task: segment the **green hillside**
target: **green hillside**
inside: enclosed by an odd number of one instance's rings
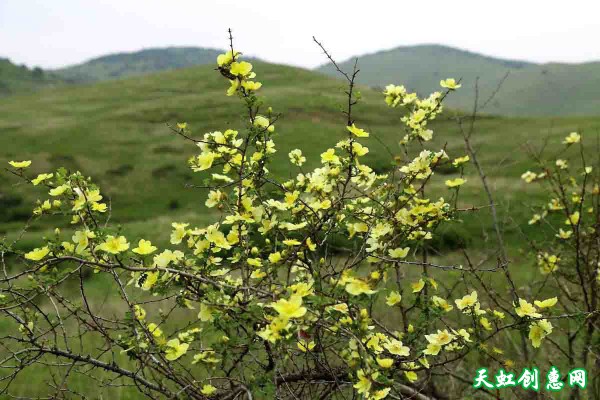
[[[62,79],[56,75],[40,68],[29,69],[24,65],[18,65],[14,64],[8,59],[4,58],[0,58],[0,96],[3,96],[21,92],[30,92],[41,88],[55,86],[64,83]]]
[[[92,59],[80,64],[59,69],[54,72],[65,78],[79,82],[92,82],[146,74],[168,70],[213,63],[216,58],[222,51],[208,48],[190,47],[170,47],[166,48],[154,48],[133,52],[112,54]]]
[[[471,109],[473,105],[475,82],[479,76],[480,98],[485,100],[493,93],[504,76],[509,74],[501,89],[486,109],[488,113],[519,116],[532,115],[548,116],[567,115],[598,115],[600,111],[600,61],[580,64],[541,64],[499,59],[440,45],[421,45],[404,47],[358,56],[360,72],[359,82],[371,86],[382,87],[389,83],[404,84],[410,89],[424,95],[439,89],[439,80],[449,77],[462,78],[463,88],[449,100],[448,104],[459,109]],[[317,70],[331,75],[336,73],[330,65],[324,65]],[[354,58],[341,63],[342,68],[351,70],[354,60]]]
[[[203,174],[191,173],[186,164],[186,159],[197,152],[197,147],[171,132],[166,124],[187,121],[195,135],[199,136],[208,131],[244,128],[243,110],[238,99],[225,96],[227,84],[214,70],[212,65],[83,86],[71,86],[42,91],[34,95],[14,95],[0,103],[0,161],[3,165],[10,160],[32,159],[31,174],[45,172],[61,166],[80,170],[97,180],[112,202],[112,222],[127,222],[129,232],[153,239],[168,239],[165,232],[173,220],[207,221],[214,216],[204,206],[204,190],[184,186],[203,184]],[[279,175],[295,175],[298,171],[290,169],[287,154],[293,148],[302,148],[308,159],[306,169],[319,163],[321,153],[346,135],[344,117],[339,111],[344,99],[341,82],[311,71],[256,62],[255,69],[264,85],[261,91],[266,103],[284,115],[276,125],[278,150],[272,171]],[[535,189],[529,189],[527,200],[521,198],[523,185],[518,176],[531,165],[519,146],[529,140],[538,143],[547,137],[551,138],[549,150],[558,145],[565,134],[574,130],[595,132],[600,126],[600,118],[566,118],[554,119],[485,117],[480,122],[474,144],[481,149],[481,159],[494,183],[502,208],[520,204],[511,216],[525,219],[531,212],[521,204],[536,197]],[[397,110],[387,108],[379,91],[362,88],[362,99],[354,112],[358,123],[372,133],[366,142],[370,150],[367,158],[378,171],[392,171],[389,151],[398,154],[397,142],[403,134]],[[7,172],[0,175],[0,235],[17,231],[29,217],[35,200],[48,197],[43,190],[24,185]],[[464,149],[452,111],[448,110],[434,125],[436,133],[434,146],[440,148],[447,142],[447,151],[452,156],[464,155]],[[469,181],[462,189],[465,205],[484,204],[474,170],[468,168]],[[481,239],[482,222],[473,220],[457,227],[463,236],[475,240]],[[447,177],[440,177],[433,186],[440,196],[450,196],[442,181]],[[34,223],[32,231],[50,229],[50,220]],[[60,221],[61,226],[68,229],[68,222]],[[24,240],[23,246],[35,244]]]

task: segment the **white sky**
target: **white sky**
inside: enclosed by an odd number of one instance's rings
[[[0,56],[9,57],[13,62],[52,68],[80,62],[98,56],[121,51],[134,51],[142,48],[170,46],[197,46],[223,48],[227,46],[227,27],[234,29],[236,49],[269,61],[308,67],[313,67],[327,61],[312,40],[312,34],[323,42],[336,59],[341,60],[354,55],[405,45],[425,43],[439,43],[499,57],[541,62],[555,61],[570,62],[600,60],[600,0],[478,0],[474,1],[458,0],[361,0],[213,0],[0,0]]]

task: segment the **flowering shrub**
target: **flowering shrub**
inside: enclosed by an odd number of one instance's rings
[[[558,298],[539,299],[536,290],[520,297],[514,288],[505,293],[506,282],[498,280],[499,289],[490,288],[477,268],[434,264],[428,260],[428,246],[438,226],[457,219],[456,196],[465,180],[461,173],[470,156],[450,159],[444,150],[425,148],[434,133],[428,125],[442,110],[443,98],[461,85],[451,78],[440,82],[445,90],[421,99],[401,86],[387,85],[383,98],[389,107],[402,109],[404,162],[388,174],[378,174],[362,160],[369,151],[362,140],[372,135],[354,121],[352,106],[360,101],[353,88],[355,74],[349,79],[347,124],[336,147],[323,149],[317,169],[304,170],[306,159],[300,148],[289,152],[290,168],[297,171],[295,179],[281,180],[268,169],[276,147],[278,115],[257,96],[262,86],[253,67],[232,48],[217,58],[218,72],[230,82],[223,95],[236,97],[246,114],[246,126],[207,133],[197,140],[186,123],[177,124],[177,132],[197,145],[199,153],[188,161],[191,170],[207,176],[206,207],[218,209],[221,217],[208,227],[173,222],[169,248],[160,249],[145,238],[125,237],[106,217],[108,209],[100,188],[79,172],[62,169],[32,177],[26,173],[31,161],[11,162],[12,172],[49,194],[33,211],[36,219],[58,214],[70,221],[75,233],[66,235],[59,228],[37,248],[21,253],[13,244],[3,243],[2,317],[18,328],[3,336],[6,393],[13,378],[39,363],[65,363],[63,385],[77,373],[92,376],[100,369],[110,376],[97,379],[107,386],[117,377],[151,398],[233,399],[238,398],[419,398],[421,391],[444,399],[438,387],[450,386],[433,378],[477,356],[478,363],[515,363],[503,357],[502,347],[525,331],[529,339],[521,345],[540,347],[555,328],[550,319],[566,317],[552,313]],[[558,236],[565,249],[557,254],[539,249],[541,271],[547,278],[560,276],[568,281],[561,289],[569,299],[559,303],[570,316],[595,316],[579,322],[587,360],[597,315],[598,217],[598,185],[588,197],[586,190],[552,200],[553,210],[566,213],[568,231],[559,230]],[[86,295],[85,269],[111,280],[112,301],[123,303],[123,315],[102,314],[102,306]],[[462,176],[445,181],[445,197],[428,198],[426,190],[439,166],[453,166]],[[525,180],[547,179],[553,183],[564,183],[564,163],[553,173],[525,174]],[[584,226],[580,216],[590,208],[596,219]],[[579,278],[562,264],[576,262]],[[574,295],[580,286],[587,291],[584,302]],[[581,188],[587,187],[589,170],[585,169]],[[457,373],[454,384],[469,388]],[[461,285],[448,283],[469,275]],[[508,270],[501,263],[490,271]],[[74,281],[79,290],[67,291]],[[571,334],[581,332],[569,324]]]

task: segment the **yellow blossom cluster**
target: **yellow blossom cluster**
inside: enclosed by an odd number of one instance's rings
[[[462,171],[470,156],[450,159],[445,151],[423,150],[388,173],[378,173],[366,163],[370,151],[366,141],[377,134],[349,118],[338,143],[322,150],[312,169],[299,148],[287,153],[292,172],[284,180],[269,170],[269,164],[277,149],[274,141],[276,116],[270,108],[264,111],[255,93],[261,88],[251,63],[241,60],[241,53],[231,50],[217,57],[218,71],[229,81],[228,96],[237,96],[248,113],[237,130],[212,131],[200,136],[188,135],[194,127],[179,122],[176,128],[194,141],[200,153],[187,160],[191,170],[208,177],[209,187],[203,204],[219,213],[219,219],[202,227],[186,222],[172,222],[168,248],[160,249],[145,238],[128,239],[120,229],[106,228],[99,221],[108,208],[100,189],[84,176],[62,170],[29,179],[32,184],[47,186],[49,198],[40,202],[33,214],[63,213],[70,216],[75,232],[67,238],[59,232],[42,246],[22,254],[27,262],[43,266],[38,271],[48,276],[45,263],[62,258],[89,264],[96,272],[128,271],[129,287],[142,296],[165,296],[191,315],[185,326],[176,330],[157,318],[163,314],[128,302],[131,332],[118,338],[124,353],[148,359],[160,356],[167,363],[204,366],[208,379],[221,378],[228,359],[250,356],[279,365],[268,372],[284,369],[291,357],[308,360],[304,368],[311,369],[310,356],[332,354],[352,379],[356,393],[366,399],[388,399],[396,379],[412,384],[427,376],[431,359],[435,360],[482,346],[492,331],[499,330],[506,313],[487,307],[474,289],[453,301],[439,289],[443,284],[425,271],[412,280],[404,279],[404,267],[419,263],[410,259],[423,253],[439,225],[452,220],[456,211],[444,198],[426,198],[423,188],[441,164],[449,164],[461,170],[461,175],[444,183],[453,189],[466,183]],[[422,100],[402,86],[388,85],[384,93],[388,107],[404,107],[409,113],[401,118],[408,132],[401,144],[408,145],[412,140],[429,141],[433,133],[427,124],[441,112],[444,95],[461,87],[453,78],[440,82],[446,93],[436,92]],[[553,328],[540,312],[553,306],[557,299],[529,302],[521,298],[514,308],[515,319],[529,324],[529,337],[536,348]],[[378,313],[404,317],[411,313],[423,313],[427,318],[405,319],[403,326],[380,320]],[[561,258],[545,253],[538,259],[545,273],[554,272]],[[11,160],[10,165],[23,177],[31,162]],[[579,222],[579,213],[570,207],[567,227],[574,230]],[[220,389],[203,382],[199,392],[209,397]],[[531,182],[544,176],[527,172],[522,179]],[[564,210],[565,204],[552,199],[552,211]],[[561,231],[560,237],[567,240],[569,235]],[[565,162],[556,167],[565,171]],[[570,135],[568,144],[577,143]]]

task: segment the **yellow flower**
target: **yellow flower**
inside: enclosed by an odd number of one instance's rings
[[[269,119],[261,115],[257,115],[254,120],[254,126],[265,129],[269,132],[273,132],[275,130],[275,126],[269,121]]]
[[[412,371],[405,371],[404,374],[407,380],[412,383],[418,380],[418,376],[416,372]]]
[[[443,310],[447,312],[451,311],[453,308],[453,306],[449,304],[446,300],[440,297],[434,295],[433,297],[432,295],[432,301],[434,305]]]
[[[580,218],[580,214],[578,211],[574,211],[565,222],[566,225],[571,225],[575,226],[578,225]]]
[[[291,163],[298,166],[302,166],[305,161],[306,163],[306,157],[303,156],[302,151],[298,149],[293,149],[288,155],[289,158]]]
[[[76,252],[80,254],[86,249],[89,244],[89,238],[95,238],[96,236],[93,232],[88,230],[83,230],[85,231],[76,231],[72,237],[73,243],[74,241],[77,245]]]
[[[302,307],[303,300],[301,296],[295,295],[291,295],[289,300],[281,299],[275,303],[270,306],[275,309],[283,319],[301,318],[306,314],[307,310],[305,307]]]
[[[167,348],[165,351],[166,359],[172,361],[177,359],[186,353],[189,347],[189,343],[180,343],[179,339],[172,339],[167,342]]]
[[[276,253],[272,253],[268,256],[269,262],[274,264],[279,262],[280,261],[282,257],[280,252],[274,252]]]
[[[195,170],[197,171],[201,171],[209,169],[212,165],[217,155],[216,153],[212,152],[203,152],[203,153],[197,156],[196,160],[198,165]]]
[[[481,319],[480,317],[480,322],[482,326],[483,326],[485,330],[491,331],[493,329],[491,324],[487,318],[483,317]]]
[[[387,387],[389,388],[386,388],[379,390],[373,392],[370,398],[372,400],[380,400],[386,398],[391,390],[391,388]]]
[[[388,253],[393,258],[404,258],[407,256],[410,249],[409,247],[404,247],[406,248],[400,248],[390,249]]]
[[[389,306],[393,306],[401,302],[401,295],[396,291],[392,291],[386,298],[386,304]]]
[[[411,284],[412,291],[413,293],[417,293],[421,292],[425,285],[425,281],[422,279],[419,280],[419,281],[412,283]]]
[[[369,149],[366,147],[357,142],[353,142],[352,145],[352,151],[356,156],[361,157],[365,155],[369,152]]]
[[[224,196],[222,192],[218,190],[214,190],[209,192],[205,205],[209,208],[215,207],[222,199]]]
[[[41,174],[40,174],[35,178],[31,181],[34,186],[36,186],[42,182],[49,179],[53,177],[53,175],[52,173],[48,174],[45,173]]]
[[[201,390],[201,394],[208,396],[212,395],[213,394],[217,391],[216,387],[213,386],[209,384],[206,384],[205,386],[204,384]]]
[[[329,307],[331,309],[345,314],[348,313],[349,309],[348,305],[344,303],[340,303]]]
[[[142,321],[145,319],[146,315],[146,311],[140,306],[136,304],[133,308],[134,308],[134,315],[137,320]]]
[[[23,169],[28,168],[31,164],[32,162],[29,160],[25,160],[27,161],[9,161],[9,164],[13,167],[19,169]]]
[[[534,302],[535,306],[536,306],[543,309],[544,308],[548,308],[554,306],[557,302],[557,297],[552,297],[554,298],[549,298],[545,300],[541,301],[535,300]]]
[[[530,171],[527,171],[521,175],[521,179],[523,179],[526,183],[530,183],[537,178],[537,175],[534,173]]]
[[[257,270],[255,270],[251,273],[250,278],[255,279],[259,279],[264,278],[267,274],[263,271],[259,269]]]
[[[99,250],[113,254],[117,254],[127,250],[129,248],[129,244],[124,236],[115,237],[111,235],[109,235],[104,243],[97,246]]]
[[[242,62],[232,62],[230,68],[230,73],[235,76],[245,76],[249,75],[253,67],[251,63],[244,61],[240,61]]]
[[[261,88],[263,83],[251,81],[243,81],[241,85],[247,91],[255,91]]]
[[[328,163],[334,164],[338,164],[340,163],[339,158],[335,153],[335,149],[331,148],[330,147],[327,151],[322,153],[321,156],[321,161],[323,164]]]
[[[346,126],[347,130],[353,134],[358,137],[369,137],[369,133],[355,126],[357,125],[353,124],[351,125],[353,126]]]
[[[158,338],[162,336],[163,334],[162,330],[159,328],[157,324],[153,323],[149,323],[147,327],[149,332],[156,338]]]
[[[400,102],[406,94],[406,90],[404,86],[398,86],[391,84],[387,85],[383,93],[386,96],[385,99],[386,104],[391,107],[396,107]]]
[[[568,167],[568,162],[565,160],[561,159],[557,159],[556,162],[556,166],[560,168],[561,169],[567,169]]]
[[[394,339],[390,339],[388,342],[383,345],[383,346],[389,353],[400,356],[408,357],[410,353],[410,351],[409,347],[403,345],[402,341]]]
[[[262,260],[259,258],[248,258],[247,261],[248,265],[250,265],[256,267],[261,267],[262,265]]]
[[[58,186],[50,190],[49,193],[52,196],[59,196],[63,194],[69,186],[67,184],[63,184],[63,185]]]
[[[462,85],[457,83],[455,79],[453,78],[448,78],[444,80],[441,80],[440,82],[440,86],[451,90],[455,90],[461,87]]]
[[[430,343],[435,344],[441,346],[443,346],[449,343],[454,339],[454,335],[450,333],[447,329],[443,330],[438,330],[437,333],[433,334],[425,335],[425,339]]]
[[[559,233],[555,235],[557,237],[561,239],[565,239],[565,240],[570,238],[572,234],[572,231],[565,231],[561,228],[560,230],[559,228]]]
[[[150,241],[142,239],[138,241],[138,247],[132,249],[133,252],[142,255],[147,255],[152,253],[157,250],[157,247],[153,246]]]
[[[103,203],[92,203],[92,209],[93,211],[104,212],[107,210],[107,205]]]
[[[149,272],[145,274],[145,278],[141,286],[142,290],[149,290],[155,285],[158,280],[159,276],[159,271],[154,271],[156,272]]]
[[[471,294],[467,295],[460,299],[456,299],[455,302],[459,310],[464,310],[462,309],[473,307],[477,302],[477,292],[473,291]]]
[[[240,84],[239,80],[235,79],[234,80],[230,80],[230,86],[226,92],[227,96],[233,96],[236,92],[240,86]]]
[[[466,180],[462,178],[456,178],[454,179],[445,181],[446,186],[447,186],[451,188],[460,186],[467,182],[466,181]]]
[[[515,307],[515,312],[516,312],[518,316],[523,317],[528,316],[533,318],[537,318],[542,316],[539,314],[534,306],[523,299],[519,299],[519,307]]]
[[[460,337],[465,341],[471,343],[469,342],[473,342],[470,339],[470,335],[468,331],[463,328],[462,328],[457,331],[452,330],[456,335]]]
[[[356,389],[358,394],[364,394],[366,398],[367,397],[371,388],[371,383],[370,379],[366,377],[364,371],[361,369],[357,371],[358,382],[352,386]]]
[[[429,355],[433,355],[433,356],[437,355],[440,351],[442,347],[440,345],[432,343],[430,343],[426,346],[428,347],[424,350],[423,349],[423,354]]]
[[[581,136],[576,132],[572,132],[564,139],[563,144],[567,144],[568,145],[578,143],[580,142]]]
[[[156,266],[163,268],[167,267],[171,262],[175,262],[179,259],[178,255],[182,255],[182,253],[174,252],[170,250],[166,249],[168,250],[165,250],[159,254],[154,256],[153,260],[153,264]]]
[[[187,230],[186,229],[189,224],[185,223],[177,223],[175,222],[171,224],[174,229],[171,234],[170,239],[171,244],[180,244],[187,234]]]
[[[453,162],[453,166],[456,167],[457,167],[469,161],[470,159],[471,158],[467,155],[462,157],[456,158]]]
[[[304,282],[299,282],[295,284],[294,284],[289,287],[292,290],[293,294],[303,297],[305,297],[313,294],[314,293],[313,284],[312,282],[308,283]]]
[[[372,290],[368,283],[363,280],[355,278],[352,278],[349,283],[345,286],[345,290],[350,294],[356,296],[363,294],[371,295],[377,291]]]
[[[240,53],[236,51],[234,54],[231,50],[230,50],[223,54],[220,54],[217,58],[217,62],[219,66],[222,66],[231,63],[235,57],[237,57]]]
[[[535,322],[531,324],[529,334],[529,338],[532,342],[532,347],[538,348],[541,344],[542,339],[551,333],[553,328],[551,323],[546,320],[541,320]]]
[[[394,360],[390,358],[386,358],[380,359],[382,358],[377,358],[376,361],[378,365],[382,368],[387,369],[391,367],[393,365],[394,361]]]
[[[39,261],[46,257],[49,254],[50,250],[47,246],[45,246],[41,248],[36,248],[33,250],[25,254],[25,258],[29,260],[35,261]]]

